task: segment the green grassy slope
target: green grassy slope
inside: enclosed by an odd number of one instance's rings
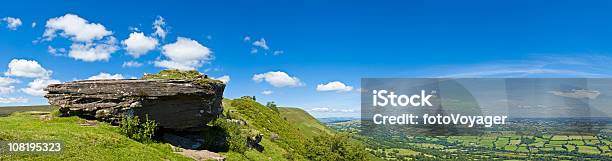
[[[21,141],[34,140],[59,140],[64,141],[65,147],[63,153],[50,155],[22,154],[4,154],[0,155],[0,160],[192,160],[179,154],[175,154],[171,149],[170,145],[157,143],[145,144],[134,141],[119,133],[118,128],[105,123],[99,122],[94,126],[81,126],[80,124],[86,120],[75,117],[56,117],[50,120],[42,121],[39,115],[33,115],[26,113],[15,113],[8,117],[0,117],[0,140],[6,141],[17,140]]]
[[[262,143],[265,149],[262,154],[253,150],[249,150],[245,155],[242,155],[231,152],[228,153],[228,160],[258,160],[262,159],[285,160],[292,158],[302,160],[303,158],[300,154],[303,150],[307,137],[302,134],[298,129],[287,121],[283,120],[279,113],[254,101],[246,99],[240,99],[230,100],[226,99],[223,101],[224,111],[225,115],[231,118],[245,121],[249,127],[257,130],[264,135]],[[278,135],[280,139],[271,139],[273,134]]]
[[[248,127],[260,131],[264,136],[261,144],[266,148],[262,153],[252,150],[248,150],[244,155],[233,152],[227,152],[228,160],[304,160],[320,154],[327,155],[346,155],[346,151],[335,153],[327,150],[335,149],[341,151],[359,144],[356,140],[348,139],[347,142],[337,143],[343,145],[329,145],[329,147],[318,147],[313,149],[312,144],[312,140],[318,140],[332,136],[336,136],[335,131],[328,128],[321,124],[313,117],[301,109],[295,108],[279,108],[279,113],[274,110],[249,99],[237,99],[231,100],[225,99],[223,102],[225,116],[231,118],[245,121]],[[365,158],[360,158],[364,160],[374,160],[373,156],[366,154]],[[278,139],[273,139],[272,135],[279,135]]]
[[[319,136],[324,134],[333,135],[334,131],[321,123],[316,119],[305,111],[299,108],[281,107],[283,108],[279,108],[279,112],[280,112],[282,117],[286,120],[293,125],[297,126],[300,132],[309,137]]]
[[[48,105],[39,105],[35,106],[20,106],[0,107],[0,116],[7,116],[11,114],[12,113],[16,112],[33,111],[50,111],[53,109]]]
[[[36,115],[19,112],[7,117],[0,117],[0,140],[63,140],[67,146],[63,154],[55,155],[0,155],[0,160],[115,160],[119,158],[123,160],[191,160],[183,156],[172,152],[170,145],[158,143],[143,144],[130,139],[119,133],[118,128],[105,123],[100,122],[95,126],[91,127],[78,125],[86,121],[77,117],[55,117],[48,121],[43,121]],[[297,108],[279,108],[279,113],[250,99],[224,99],[223,103],[225,115],[230,118],[245,121],[248,128],[254,129],[264,135],[260,143],[265,149],[261,152],[251,149],[243,153],[239,153],[231,151],[222,153],[228,161],[243,160],[306,160],[303,155],[306,151],[305,146],[309,140],[317,136],[328,135],[334,135],[335,131],[323,125],[305,111]],[[50,111],[50,107],[15,107],[13,108],[6,108],[5,113],[11,113],[19,111]],[[274,140],[273,135],[277,135],[279,137]]]

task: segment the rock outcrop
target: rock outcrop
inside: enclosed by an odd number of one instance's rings
[[[203,77],[198,79],[189,79],[185,80],[177,79],[151,79],[147,80],[139,79],[101,80],[95,80],[77,81],[50,85],[45,89],[49,93],[44,97],[48,98],[50,104],[56,106],[60,107],[60,112],[64,115],[74,115],[90,119],[96,119],[117,124],[126,115],[134,115],[143,118],[146,116],[150,119],[155,120],[161,128],[170,129],[180,131],[190,131],[203,126],[208,122],[214,119],[222,113],[222,96],[225,86],[222,82]]]

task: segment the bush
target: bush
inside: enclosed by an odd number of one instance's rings
[[[276,102],[268,102],[266,103],[266,107],[267,107],[271,109],[277,113],[280,113],[278,108],[276,104],[274,103]]]
[[[310,160],[332,160],[345,161],[368,160],[368,153],[363,145],[354,141],[349,133],[339,133],[333,136],[328,136],[324,135],[315,137],[307,143],[306,149],[307,149],[305,156]]]
[[[240,153],[244,153],[247,149],[247,139],[245,135],[243,135],[239,126],[237,123],[227,121],[225,118],[219,117],[221,118],[217,118],[213,123],[213,126],[219,127],[225,131],[225,137],[226,135],[225,141],[227,146],[228,145],[229,146],[229,150],[232,151]]]
[[[158,124],[153,120],[148,120],[148,114],[145,118],[144,122],[141,123],[138,117],[139,116],[132,116],[126,115],[126,116],[122,118],[120,125],[120,132],[130,138],[140,142],[151,142],[154,135],[156,131],[157,127]]]

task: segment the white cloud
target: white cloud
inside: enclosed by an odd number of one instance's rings
[[[13,59],[8,65],[8,71],[4,73],[6,74],[4,75],[11,76],[25,77],[32,78],[47,78],[51,75],[52,71],[44,69],[37,61],[33,60],[17,59]]]
[[[254,46],[259,47],[266,50],[269,50],[269,46],[267,44],[265,39],[264,38],[260,38],[260,40],[255,41],[251,44]]]
[[[327,112],[332,111],[328,108],[314,108],[309,111],[320,112]]]
[[[269,90],[265,90],[260,93],[264,95],[269,95],[273,94],[273,91]]]
[[[163,39],[165,39],[165,38],[167,34],[167,30],[165,25],[166,25],[164,18],[160,16],[159,15],[155,21],[154,21],[153,25],[153,29],[155,30],[153,34],[155,36],[157,36]]]
[[[22,88],[21,91],[27,94],[35,96],[43,96],[48,93],[47,92],[43,90],[49,85],[52,84],[57,84],[61,83],[60,81],[51,79],[35,79],[35,80],[29,83],[28,84],[28,88]]]
[[[84,19],[74,14],[67,14],[60,17],[52,18],[47,21],[45,26],[46,28],[43,37],[49,41],[60,35],[73,41],[69,51],[68,56],[78,60],[89,61],[87,62],[96,61],[106,61],[110,59],[112,53],[117,52],[116,39],[112,36],[112,32],[107,30],[103,25],[96,23],[91,23]]]
[[[27,103],[29,100],[25,98],[21,97],[0,97],[0,103]]]
[[[6,77],[0,77],[0,86],[8,86],[12,84],[18,83],[21,81],[12,78]]]
[[[14,92],[15,87],[13,86],[11,85],[20,82],[18,80],[6,77],[0,77],[0,94],[8,94]]]
[[[243,39],[243,41],[250,41],[251,39],[251,37],[249,36],[245,36]]]
[[[171,44],[164,45],[162,48],[162,54],[166,56],[170,60],[159,60],[154,62],[155,66],[181,70],[193,70],[197,68],[202,66],[203,63],[207,63],[212,57],[212,53],[209,48],[202,45],[196,41],[191,39],[182,37],[178,37],[176,42]]]
[[[215,78],[211,78],[214,79],[219,80],[226,84],[231,80],[230,77],[231,76],[225,75],[220,77]]]
[[[125,45],[125,48],[128,52],[128,54],[136,58],[137,58],[156,48],[158,44],[158,40],[152,37],[145,36],[144,33],[140,32],[134,32],[130,34],[128,38],[122,41],[122,44]]]
[[[307,111],[316,112],[337,112],[350,113],[357,112],[357,110],[351,109],[338,109],[322,108],[313,108]]]
[[[348,86],[341,82],[337,81],[333,81],[326,84],[321,84],[317,85],[316,91],[330,91],[343,92],[347,92],[352,90],[353,88],[352,86]]]
[[[574,89],[572,90],[567,92],[557,91],[551,91],[547,92],[557,96],[572,98],[581,99],[586,98],[591,99],[595,99],[601,94],[600,92],[596,90],[578,89]]]
[[[257,53],[259,51],[255,48],[251,48],[250,53],[253,54]]]
[[[279,71],[274,72],[269,72],[260,74],[256,74],[251,78],[256,82],[260,82],[265,81],[267,82],[271,85],[275,87],[283,87],[288,86],[293,87],[305,85],[296,77],[292,77],[287,74],[287,73]]]
[[[125,77],[123,75],[119,74],[111,74],[102,72],[97,75],[92,76],[87,79],[90,80],[94,80],[111,79],[124,79]]]
[[[15,86],[0,86],[0,94],[4,95],[7,94],[13,93],[15,90]]]
[[[279,55],[284,54],[284,51],[280,50],[277,50],[273,52],[273,55]]]
[[[122,67],[141,67],[143,64],[139,62],[133,61],[126,61],[128,62],[124,62],[122,65]]]
[[[74,41],[85,42],[90,42],[94,40],[99,40],[103,38],[112,34],[112,32],[107,30],[103,25],[96,23],[90,23],[86,20],[76,15],[72,14],[66,14],[66,15],[59,17],[49,19],[46,23],[46,29],[43,35],[47,40],[51,40],[58,34],[66,38],[70,38]]]
[[[2,22],[3,21],[7,23],[7,28],[9,28],[11,30],[17,30],[18,27],[22,25],[22,21],[18,18],[10,17],[6,17],[2,18]]]
[[[66,52],[66,49],[64,48],[55,48],[51,46],[48,46],[48,50],[47,50],[51,55],[56,56],[64,56]]]
[[[37,23],[36,22],[32,22],[31,25],[32,28],[36,27]]]
[[[114,37],[110,37],[109,39],[103,42],[99,43],[73,43],[70,48],[70,52],[67,54],[71,57],[78,60],[82,60],[87,62],[100,61],[105,60],[103,61],[108,61],[113,53],[118,50],[115,44],[116,40]]]

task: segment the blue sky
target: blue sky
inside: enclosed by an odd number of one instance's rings
[[[0,106],[46,104],[46,99],[36,95],[37,85],[57,81],[63,82],[84,79],[103,73],[126,78],[139,77],[144,73],[154,73],[168,67],[155,62],[168,61],[192,67],[213,77],[229,76],[229,80],[224,97],[235,98],[244,95],[255,95],[260,102],[273,101],[282,106],[302,107],[318,117],[339,116],[358,116],[360,78],[367,77],[609,77],[612,72],[609,63],[612,59],[612,2],[606,1],[406,1],[220,1],[185,2],[156,1],[138,2],[113,1],[76,3],[72,1],[21,1],[5,3],[0,15],[0,70],[2,75],[0,81]],[[158,42],[152,46],[134,44],[134,50],[146,51],[136,58],[123,43],[132,33],[140,33],[149,40]],[[155,34],[154,23],[162,18],[165,25],[159,25],[166,35]],[[70,55],[82,51],[93,51],[93,57]],[[139,62],[140,67],[122,67],[125,62]],[[163,46],[172,45],[180,49],[184,45],[195,49],[187,51]],[[86,20],[84,24],[65,24],[72,20]],[[14,72],[9,72],[11,60],[17,60]],[[94,26],[103,25],[103,31]],[[19,23],[9,17],[19,19]]]

